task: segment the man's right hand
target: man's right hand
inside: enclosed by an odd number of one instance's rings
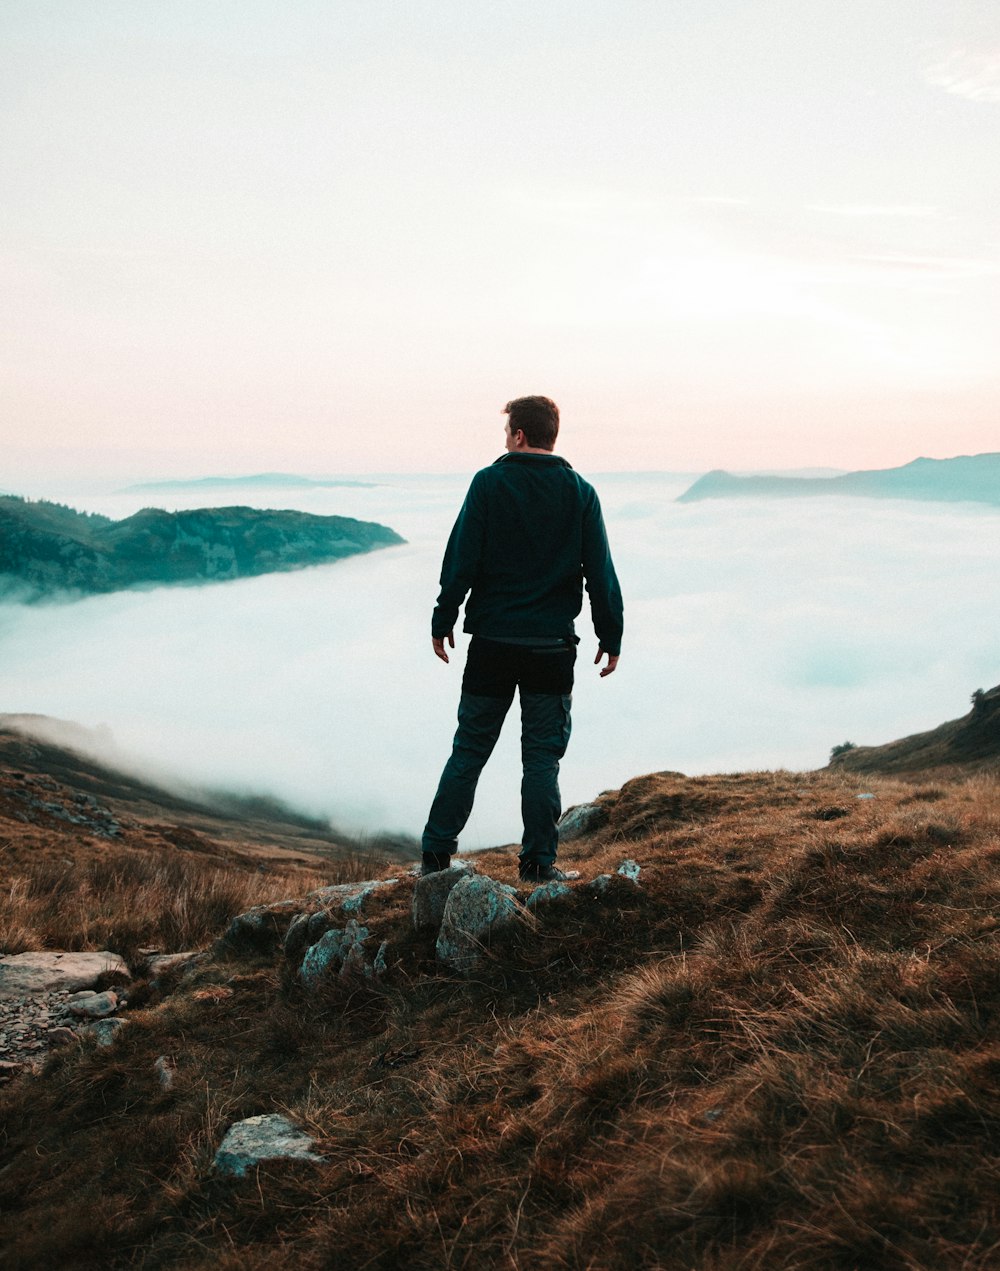
[[[444,637],[440,638],[432,637],[432,644],[435,655],[447,664],[450,660],[445,647],[446,640],[453,650],[455,646],[453,630]]]
[[[608,660],[607,665],[601,669],[600,674],[601,679],[613,673],[617,666],[620,655],[606,654],[603,648],[599,648],[593,664],[597,665],[601,661],[602,657],[607,656]]]

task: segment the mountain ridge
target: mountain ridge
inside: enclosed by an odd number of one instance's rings
[[[30,600],[58,593],[102,594],[134,586],[216,582],[302,568],[406,542],[398,533],[377,523],[336,516],[320,516],[296,510],[260,510],[242,506],[196,509],[174,512],[149,507],[119,521],[43,500],[32,502],[16,496],[0,497],[0,579],[10,589],[21,588]]]
[[[739,476],[719,468],[705,474],[677,498],[677,502],[691,502],[713,498],[787,498],[837,495],[876,498],[897,498],[921,501],[972,502],[1000,505],[1000,453],[991,452],[943,459],[920,457],[895,468],[851,471],[840,475],[817,478],[769,475]]]

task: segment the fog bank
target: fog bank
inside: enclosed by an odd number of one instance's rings
[[[883,742],[963,714],[971,690],[1000,682],[1000,598],[994,585],[1000,513],[983,507],[841,499],[797,503],[737,502],[674,503],[687,482],[667,475],[596,477],[627,607],[623,655],[617,674],[600,681],[592,662],[597,647],[586,610],[577,625],[581,636],[573,735],[561,778],[565,804],[581,801],[643,772],[668,768],[688,772],[822,766],[835,742]],[[275,794],[350,831],[419,833],[452,737],[466,636],[447,668],[430,652],[429,621],[445,537],[465,491],[465,477],[381,478],[374,488],[282,491],[279,503],[255,494],[259,506],[289,506],[380,521],[405,535],[408,544],[321,567],[218,585],[122,593],[60,605],[0,605],[0,711],[41,713],[110,728],[119,749],[184,781]],[[464,846],[511,842],[518,838],[518,727],[514,710],[484,777]],[[142,505],[140,496],[88,495],[75,505],[120,517]],[[193,498],[171,494],[164,506],[192,506]]]

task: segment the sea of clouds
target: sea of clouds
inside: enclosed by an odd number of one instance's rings
[[[691,478],[652,474],[595,476],[626,601],[626,633],[619,670],[602,681],[592,663],[597,643],[584,610],[571,742],[562,770],[564,805],[586,800],[641,773],[672,768],[691,774],[752,769],[821,767],[835,742],[881,743],[965,713],[971,691],[1000,683],[1000,590],[996,586],[1000,511],[983,506],[847,499],[674,502]],[[468,483],[464,476],[370,477],[371,488],[307,488],[297,492],[157,492],[155,504],[175,509],[225,500],[354,516],[391,525],[408,544],[322,567],[217,585],[136,591],[60,604],[0,604],[0,712],[33,712],[107,728],[134,768],[163,780],[273,794],[352,831],[419,833],[453,734],[466,636],[446,667],[432,655],[428,630],[443,545]],[[484,775],[463,847],[514,842],[519,837],[517,708]],[[61,489],[24,491],[119,517],[154,500],[141,494],[98,494]]]

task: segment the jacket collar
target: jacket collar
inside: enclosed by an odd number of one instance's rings
[[[553,453],[547,454],[542,454],[511,451],[502,455],[494,462],[494,466],[507,462],[524,463],[537,462],[545,464],[553,464],[571,469],[570,463],[562,456]]]

